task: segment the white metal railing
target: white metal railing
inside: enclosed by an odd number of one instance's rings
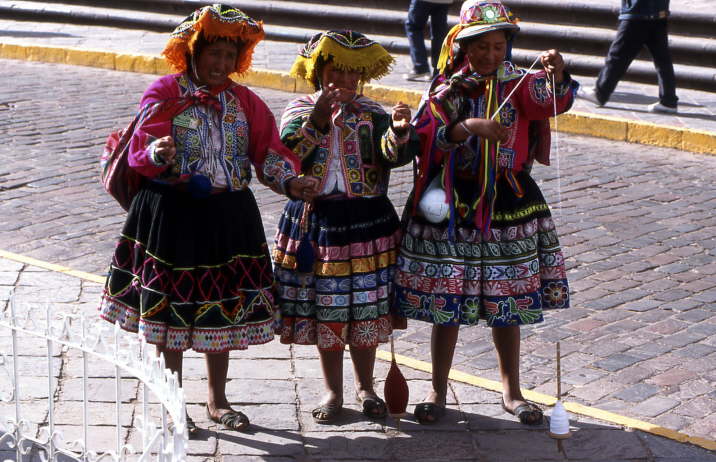
[[[96,318],[91,322],[86,316],[53,311],[51,304],[29,307],[18,314],[17,298],[11,294],[8,304],[0,313],[0,335],[8,328],[11,334],[11,353],[0,352],[0,384],[10,384],[0,387],[0,405],[4,404],[10,415],[0,416],[0,458],[13,453],[17,462],[29,459],[36,451],[42,460],[98,461],[102,460],[123,461],[127,460],[172,462],[184,460],[188,441],[184,396],[176,376],[165,369],[163,357],[157,357],[149,346],[137,336]],[[56,428],[58,420],[54,410],[56,387],[53,370],[53,356],[58,352],[66,352],[72,349],[80,351],[82,362],[82,437],[73,441],[65,441],[61,431]],[[88,414],[88,368],[93,360],[112,365],[114,370],[115,406],[114,424],[116,431],[114,448],[90,448],[89,431],[93,425]],[[46,341],[47,375],[47,419],[42,422],[29,422],[23,416],[23,404],[20,393],[24,378],[18,373],[20,362],[30,357],[22,355],[18,344],[21,335]],[[141,432],[141,449],[136,449],[122,437],[122,372],[137,378],[141,384],[141,402],[142,414],[134,426]],[[150,400],[153,395],[160,408],[160,416],[152,419]],[[174,432],[169,430],[169,418],[174,422]]]

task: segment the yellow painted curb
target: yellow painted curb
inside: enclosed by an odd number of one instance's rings
[[[716,450],[716,441],[688,435],[650,423],[572,402],[563,402],[566,409],[570,412],[622,426],[635,429],[684,443],[688,443],[711,450]],[[502,386],[500,382],[479,377],[459,371],[451,368],[449,378],[453,380],[497,392],[502,392]],[[420,360],[396,354],[395,358],[397,363],[413,369],[431,373],[432,369],[431,364]],[[522,393],[526,399],[545,405],[552,406],[557,402],[557,398],[546,394],[523,389]],[[391,361],[391,355],[389,351],[379,350],[375,353],[377,358],[386,361]]]
[[[10,252],[0,249],[0,258],[4,258],[25,264],[42,268],[92,282],[100,284],[104,284],[106,278],[90,273],[74,270],[70,268],[36,259],[26,256]]]
[[[716,133],[648,123],[613,117],[575,112],[559,115],[559,131],[602,138],[678,149],[697,153],[716,154]],[[0,42],[0,58],[28,60],[88,66],[125,71],[158,74],[165,74],[170,71],[162,58],[154,56],[62,47],[9,44]],[[314,90],[303,81],[298,81],[283,72],[264,69],[252,69],[238,81],[249,85],[299,93],[310,93]],[[387,104],[395,104],[401,101],[416,108],[421,98],[421,92],[411,90],[366,83],[363,94],[377,101]]]

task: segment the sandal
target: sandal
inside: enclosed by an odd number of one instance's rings
[[[540,425],[543,421],[543,411],[533,403],[526,402],[518,406],[513,410],[508,409],[503,398],[502,401],[502,407],[505,412],[517,416],[521,423],[527,425]]]
[[[436,424],[444,414],[446,410],[445,406],[430,402],[424,402],[416,405],[414,412],[414,416],[418,423],[422,425],[429,424]]]
[[[211,413],[207,406],[207,416],[211,421],[222,424],[224,428],[237,431],[244,431],[248,429],[250,422],[247,416],[243,413],[239,411],[234,411],[232,410],[225,413],[218,418],[215,418]]]
[[[186,427],[189,439],[193,439],[193,438],[198,432],[198,428],[187,412],[186,417]],[[169,416],[169,421],[167,425],[167,428],[170,433],[173,433],[175,428],[174,423]]]
[[[358,403],[361,404],[363,414],[367,417],[373,419],[381,419],[387,417],[387,407],[385,401],[376,395],[367,395],[362,399],[358,393],[356,393],[356,398]]]
[[[328,424],[333,423],[340,417],[343,407],[343,402],[332,402],[330,401],[325,403],[321,403],[318,407],[312,410],[312,416],[315,422],[321,424]]]

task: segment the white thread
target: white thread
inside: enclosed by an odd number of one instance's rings
[[[552,81],[553,107],[554,109],[554,141],[556,157],[557,181],[557,202],[558,206],[556,215],[558,220],[562,222],[562,205],[561,182],[560,154],[559,145],[559,136],[557,115],[557,87],[555,74],[551,73]]]
[[[507,97],[504,100],[490,118],[491,121],[497,116],[502,108],[512,96],[532,70],[540,59],[541,55],[535,59],[535,60],[530,67]]]

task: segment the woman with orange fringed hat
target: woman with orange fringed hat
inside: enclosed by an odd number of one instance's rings
[[[549,117],[570,108],[578,86],[564,70],[564,61],[556,49],[543,52],[539,58],[544,69],[532,74],[510,63],[512,39],[519,28],[511,11],[499,1],[468,0],[462,5],[460,22],[450,31],[444,43],[439,64],[440,73],[423,100],[414,121],[422,146],[416,183],[405,210],[405,226],[395,279],[395,301],[397,310],[404,316],[433,323],[431,346],[433,371],[431,393],[415,409],[415,417],[421,424],[435,423],[445,412],[448,378],[460,325],[476,325],[481,318],[492,330],[502,382],[504,409],[525,424],[534,425],[542,422],[542,410],[524,399],[519,386],[520,326],[542,322],[544,309],[569,307],[569,295],[564,260],[549,209],[530,172],[534,160],[549,164]]]
[[[248,416],[231,408],[225,390],[230,351],[268,342],[274,338],[275,312],[274,278],[259,210],[249,186],[252,165],[260,181],[276,192],[291,197],[311,197],[315,192],[312,181],[297,177],[301,162],[281,143],[272,113],[256,94],[231,80],[228,75],[247,72],[255,45],[264,37],[263,26],[234,7],[217,4],[198,9],[175,29],[162,55],[178,73],[157,79],[143,95],[129,146],[128,164],[144,177],[144,185],[133,200],[111,264],[100,310],[103,318],[129,331],[138,332],[164,356],[168,368],[177,373],[181,382],[183,352],[190,348],[206,354],[208,384],[207,417],[229,429],[244,430],[249,426]],[[196,432],[196,425],[186,416],[190,436]]]

